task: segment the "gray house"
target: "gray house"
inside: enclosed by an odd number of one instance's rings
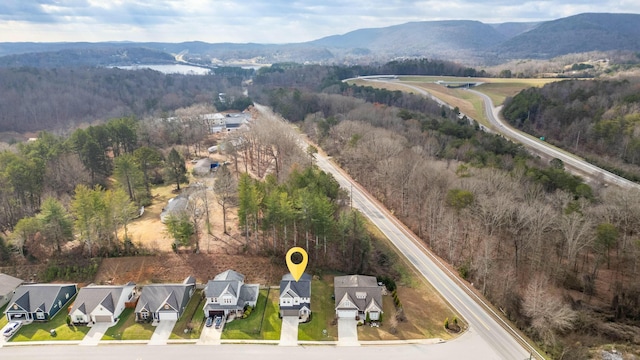
[[[162,210],[161,215],[160,213],[161,222],[165,223],[167,219],[170,215],[179,216],[187,211],[187,208],[189,204],[188,195],[184,194],[179,195],[170,199],[166,205]]]
[[[296,316],[303,322],[309,320],[309,316],[311,313],[310,303],[311,289],[311,276],[305,272],[297,282],[289,272],[282,277],[280,284],[280,293],[279,300],[280,316]]]
[[[337,318],[354,318],[364,321],[369,314],[369,320],[379,320],[382,313],[382,287],[377,284],[376,278],[372,276],[354,275],[338,276],[334,278],[335,308]]]
[[[13,321],[17,320],[24,321],[32,320],[35,321],[48,321],[69,303],[76,294],[77,290],[76,284],[33,284],[19,286],[16,290],[5,312],[8,320]]]
[[[12,297],[14,293],[16,288],[23,283],[23,280],[13,277],[3,273],[0,273],[0,308],[6,304]]]
[[[80,324],[97,323],[102,322],[113,323],[117,320],[124,309],[126,303],[132,300],[134,293],[135,285],[132,281],[124,285],[117,286],[107,285],[90,285],[80,289],[69,313],[72,322],[77,325]]]
[[[151,284],[143,286],[135,311],[136,317],[136,321],[149,321],[178,320],[183,313],[195,290],[195,286],[196,282],[194,277],[190,276],[185,279],[181,284]]]
[[[244,313],[245,306],[255,306],[259,293],[259,284],[244,284],[244,275],[232,270],[228,270],[215,276],[213,280],[209,280],[204,290],[206,298],[206,302],[203,308],[205,316],[222,316],[227,317],[230,315],[240,316]]]

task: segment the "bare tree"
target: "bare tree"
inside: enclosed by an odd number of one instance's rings
[[[215,177],[213,189],[216,196],[217,203],[222,207],[223,217],[223,223],[224,233],[228,235],[226,223],[228,207],[235,204],[237,196],[237,181],[232,175],[227,166],[224,165],[219,168]]]

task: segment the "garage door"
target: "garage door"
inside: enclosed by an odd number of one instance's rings
[[[95,322],[112,322],[112,317],[109,315],[96,315],[95,318]]]
[[[338,313],[338,317],[341,318],[351,318],[355,319],[355,318],[357,314],[357,310],[339,310]]]
[[[177,312],[160,312],[159,315],[159,319],[160,321],[165,320],[177,320],[178,318]]]

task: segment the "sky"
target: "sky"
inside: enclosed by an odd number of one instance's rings
[[[212,43],[292,43],[309,41],[332,35],[343,34],[357,29],[383,27],[415,21],[458,20],[476,20],[489,23],[545,21],[587,12],[640,13],[640,0],[630,0],[422,0],[302,0],[296,1],[272,0],[0,0],[0,42],[72,42],[81,41],[96,42],[105,41],[168,42],[201,41]]]

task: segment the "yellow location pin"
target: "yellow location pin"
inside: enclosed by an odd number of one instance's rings
[[[286,255],[286,262],[289,270],[296,282],[300,279],[304,272],[306,268],[308,261],[308,254],[303,248],[299,247],[294,247],[289,249]],[[302,256],[302,261],[298,264],[294,263],[291,258],[294,253],[300,253]]]

